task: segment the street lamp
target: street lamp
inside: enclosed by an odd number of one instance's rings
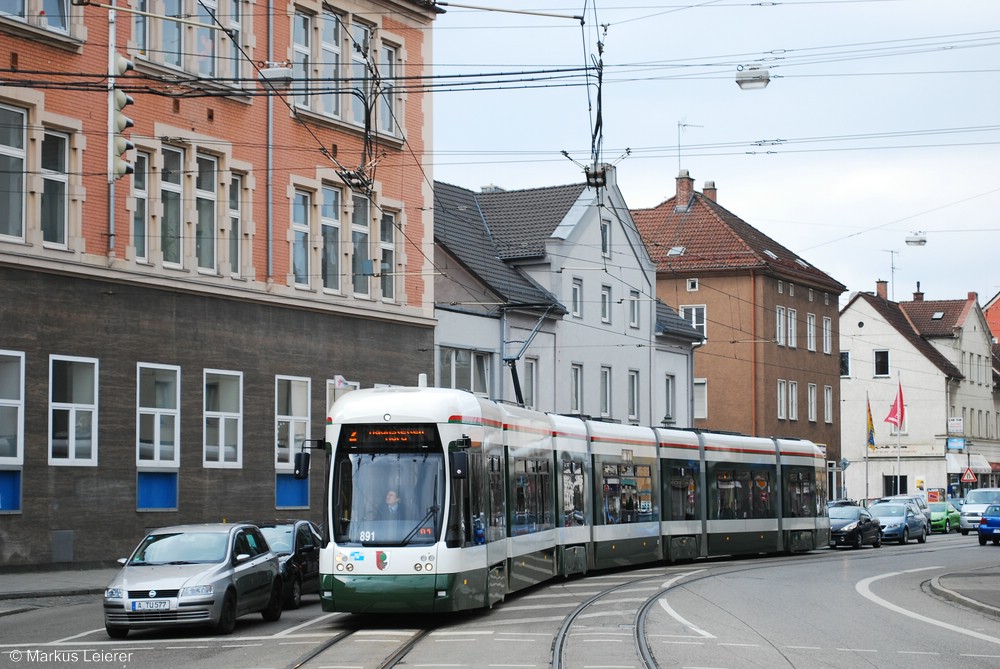
[[[920,231],[916,231],[905,238],[905,243],[910,246],[922,246],[926,245],[927,241],[926,233]]]
[[[767,68],[762,68],[758,66],[749,66],[745,67],[741,65],[738,69],[735,80],[740,89],[745,90],[760,90],[766,88],[770,80],[769,72]]]

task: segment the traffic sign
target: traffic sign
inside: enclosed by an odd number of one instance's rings
[[[977,478],[971,467],[967,467],[962,476],[960,480],[961,483],[975,483],[977,480]]]

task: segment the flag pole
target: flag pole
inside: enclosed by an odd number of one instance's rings
[[[903,407],[901,393],[901,376],[897,372],[897,377],[899,392],[897,398],[900,405],[898,419],[896,426],[897,434],[897,440],[896,449],[897,453],[896,472],[896,495],[904,494],[900,489],[901,475],[901,448],[900,443],[903,420]]]
[[[870,402],[868,393],[866,390],[866,412],[867,412],[866,443],[864,448],[865,458],[865,505],[867,504],[867,500],[870,499],[869,488],[869,451],[871,447],[870,440],[871,442],[870,426],[870,422],[871,418],[870,413]]]

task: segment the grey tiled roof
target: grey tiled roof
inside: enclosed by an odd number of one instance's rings
[[[434,182],[434,240],[439,244],[491,289],[512,305],[555,306],[557,313],[565,313],[565,309],[552,294],[516,268],[504,262],[498,249],[497,241],[482,214],[479,199],[480,195],[470,190],[441,182]]]
[[[500,256],[507,259],[544,256],[546,242],[586,188],[586,184],[576,184],[510,191],[499,190],[474,194],[495,240]]]
[[[686,320],[680,317],[674,309],[664,302],[657,300],[656,305],[656,334],[676,337],[693,342],[704,340],[703,335],[699,332]]]

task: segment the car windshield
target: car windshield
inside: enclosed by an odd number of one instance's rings
[[[906,511],[906,507],[902,505],[890,504],[877,504],[870,507],[870,512],[877,517],[903,517]]]
[[[852,506],[840,506],[838,507],[833,507],[829,509],[829,518],[841,520],[839,519],[848,520],[857,519],[860,515],[860,508]]]
[[[984,512],[983,515],[986,516],[1000,516],[1000,505],[990,505]]]
[[[272,526],[259,526],[271,549],[276,553],[291,553],[293,545],[294,529],[294,524],[279,524]]]
[[[218,532],[190,532],[186,533],[150,534],[142,542],[129,560],[129,565],[189,564],[202,563],[208,564],[224,562],[227,555],[228,533]]]
[[[969,492],[965,499],[965,504],[1000,504],[1000,490],[988,490],[978,489]]]

